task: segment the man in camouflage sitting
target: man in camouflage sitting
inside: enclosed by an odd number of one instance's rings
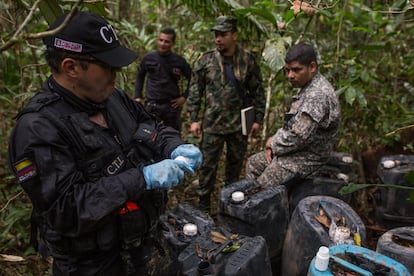
[[[249,157],[246,166],[246,178],[254,178],[262,186],[279,185],[293,176],[306,177],[324,165],[333,151],[336,136],[340,122],[340,105],[334,89],[327,79],[319,73],[315,50],[309,45],[301,43],[292,47],[288,52],[285,58],[285,69],[289,80],[294,88],[299,88],[298,92],[294,97],[289,112],[285,114],[283,126],[277,130],[276,134],[267,140],[265,150]]]

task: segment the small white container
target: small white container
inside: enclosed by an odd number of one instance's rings
[[[238,203],[244,200],[244,193],[240,191],[235,191],[237,192],[233,192],[232,195],[232,199],[233,201]]]
[[[316,255],[315,264],[315,268],[320,271],[325,271],[328,269],[329,261],[329,248],[325,246],[321,246],[318,251]]]
[[[193,236],[197,235],[197,225],[190,223],[188,223],[183,226],[183,233],[188,236]]]

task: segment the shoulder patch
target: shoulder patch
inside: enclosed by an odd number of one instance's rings
[[[37,172],[35,164],[29,159],[28,158],[24,158],[24,159],[17,162],[13,164],[13,168],[17,177],[19,183],[22,183],[30,179],[31,179],[37,175]]]

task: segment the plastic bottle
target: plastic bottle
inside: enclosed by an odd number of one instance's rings
[[[315,264],[315,268],[320,271],[325,271],[328,269],[329,261],[329,248],[325,246],[321,246],[318,251],[316,255]]]

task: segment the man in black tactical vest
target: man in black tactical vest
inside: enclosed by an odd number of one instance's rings
[[[183,143],[177,130],[157,124],[154,118],[124,92],[115,88],[116,73],[136,59],[138,55],[129,49],[121,46],[112,26],[102,16],[89,12],[77,12],[70,20],[68,24],[55,34],[44,39],[46,46],[46,58],[52,72],[41,91],[35,95],[17,116],[17,122],[11,134],[9,145],[9,162],[12,170],[33,204],[32,223],[32,242],[42,255],[53,257],[53,275],[157,275],[170,273],[168,251],[160,238],[157,221],[166,204],[166,191],[182,182],[185,172],[192,173],[200,166],[202,159],[199,149],[193,145]],[[49,29],[53,30],[60,27],[68,15],[62,15]],[[175,160],[178,156],[183,156],[185,161]]]

